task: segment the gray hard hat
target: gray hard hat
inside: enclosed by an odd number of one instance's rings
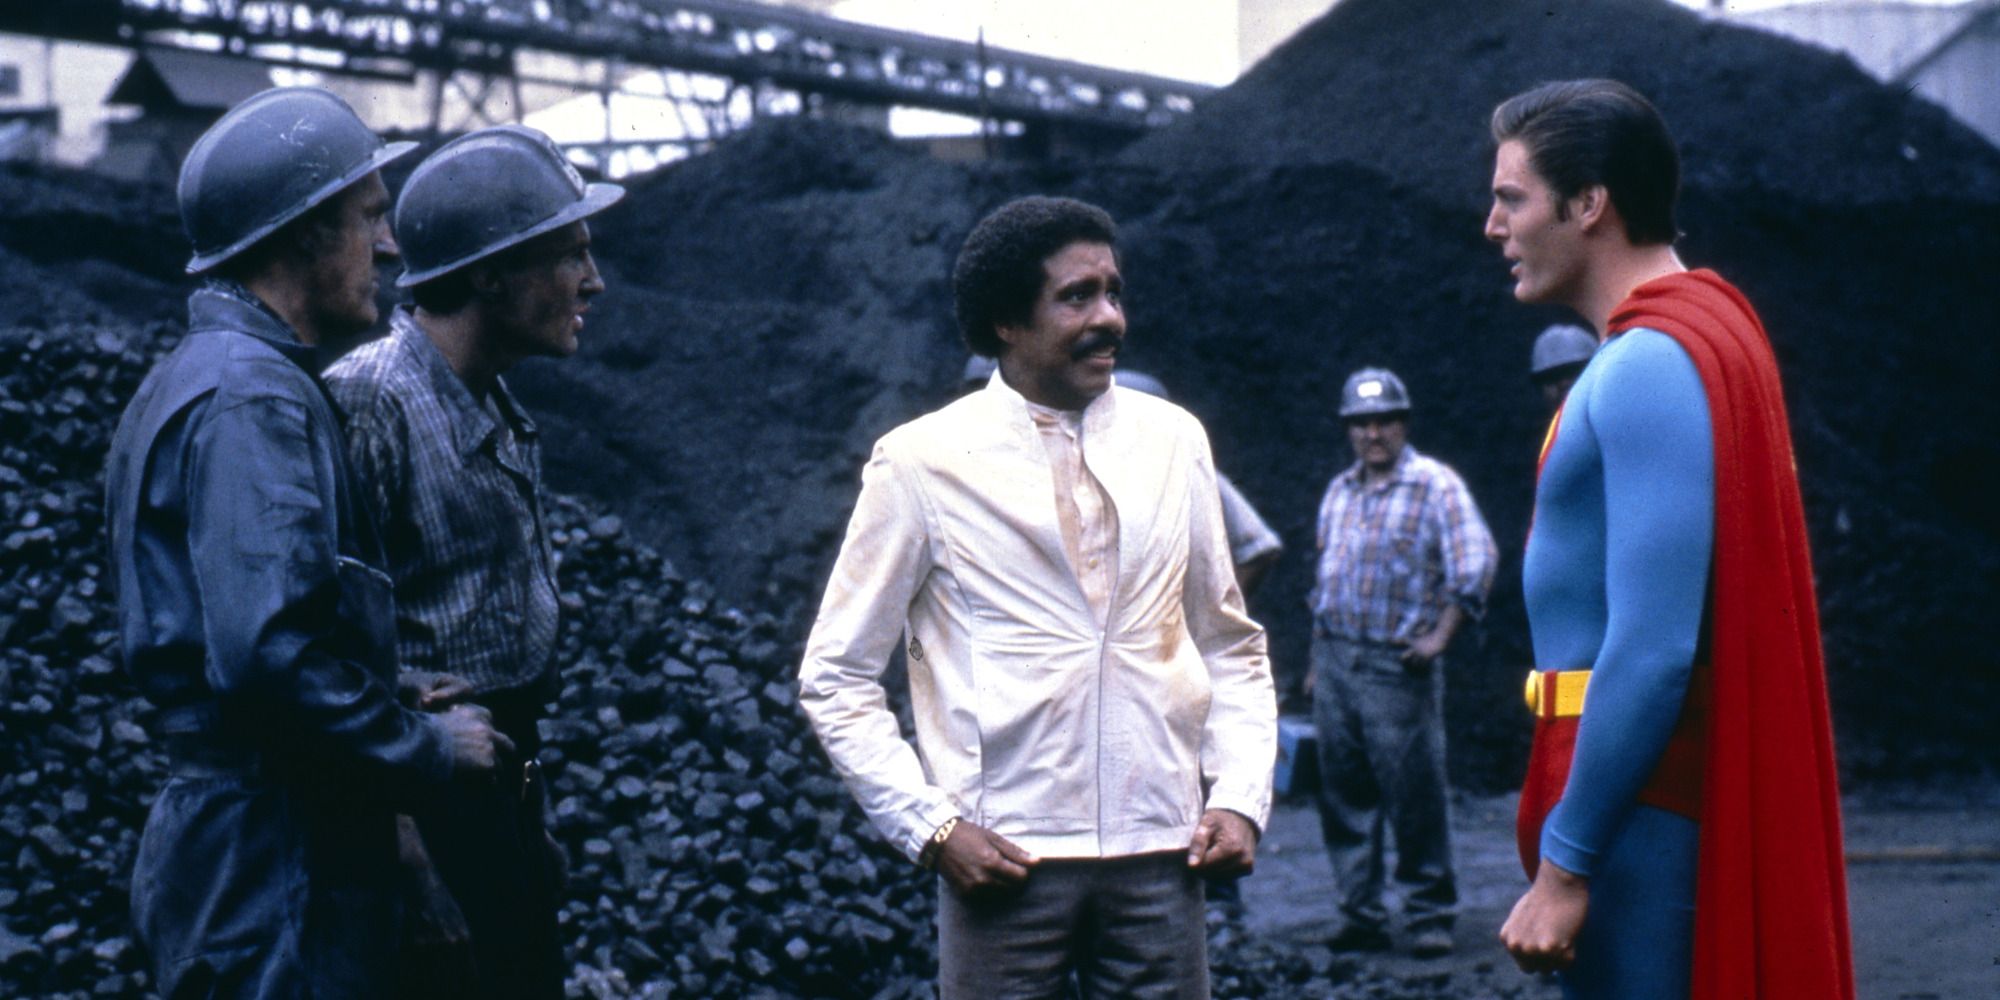
[[[989,381],[998,367],[995,359],[979,355],[971,355],[967,359],[962,376],[961,382],[967,384],[976,383],[982,386]]]
[[[246,249],[417,146],[411,142],[384,143],[339,96],[317,87],[288,87],[265,90],[237,104],[199,138],[181,166],[177,194],[183,225],[194,251],[186,272],[203,273]]]
[[[545,133],[521,125],[502,125],[473,132],[447,143],[419,164],[403,187],[395,210],[395,231],[407,271],[397,282],[402,287],[417,285],[604,210],[624,196],[625,188],[612,183],[587,183]]]
[[[1398,413],[1407,413],[1411,408],[1407,390],[1403,383],[1394,373],[1382,368],[1364,368],[1350,375],[1343,387],[1339,415],[1342,419],[1364,415]]]
[[[1598,347],[1598,339],[1586,329],[1572,324],[1556,324],[1548,327],[1536,339],[1531,350],[1531,377],[1539,377],[1554,369],[1587,363]]]
[[[1164,400],[1170,398],[1165,386],[1155,377],[1143,372],[1123,370],[1116,373],[1115,382],[1120,387],[1135,390]]]

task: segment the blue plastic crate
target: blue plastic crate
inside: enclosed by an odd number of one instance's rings
[[[1274,792],[1279,797],[1310,793],[1317,779],[1317,765],[1316,730],[1310,718],[1302,716],[1280,716],[1278,723],[1278,754],[1274,775]]]

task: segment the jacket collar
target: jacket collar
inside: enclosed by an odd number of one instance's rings
[[[501,431],[490,411],[477,399],[416,321],[409,306],[399,306],[391,313],[389,337],[394,338],[399,349],[413,359],[420,369],[420,376],[447,413],[456,447],[462,457],[469,457],[481,451]],[[523,440],[537,437],[538,430],[511,394],[502,379],[495,378],[493,401]]]
[[[315,349],[301,342],[295,330],[264,302],[239,283],[223,279],[210,279],[191,295],[189,301],[189,334],[211,331],[232,331],[250,335],[264,342],[308,372],[317,372]]]
[[[1033,443],[1038,441],[1036,428],[1026,398],[1008,384],[997,369],[983,390],[1001,411],[1006,423]],[[1082,435],[1085,441],[1096,441],[1110,425],[1116,414],[1116,385],[1086,405],[1082,413]]]

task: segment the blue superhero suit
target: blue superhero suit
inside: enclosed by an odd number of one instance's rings
[[[1680,717],[1702,631],[1714,532],[1714,458],[1707,398],[1693,361],[1672,338],[1648,328],[1618,335],[1597,353],[1570,392],[1539,479],[1532,532],[1524,563],[1524,591],[1538,670],[1593,670],[1569,777],[1561,800],[1542,829],[1541,858],[1590,879],[1589,911],[1577,945],[1577,963],[1561,977],[1566,998],[1686,998],[1689,990],[1698,830],[1694,820],[1637,802]]]

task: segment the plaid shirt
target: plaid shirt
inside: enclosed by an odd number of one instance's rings
[[[1377,642],[1406,642],[1433,629],[1447,601],[1456,601],[1474,618],[1482,614],[1498,551],[1473,499],[1456,472],[1406,445],[1387,478],[1364,486],[1359,461],[1332,479],[1319,508],[1317,585],[1310,600],[1317,625],[1339,636]]]
[[[358,484],[378,518],[395,587],[399,652],[404,669],[442,671],[463,676],[481,693],[534,688],[551,697],[555,692],[554,652],[558,633],[558,588],[538,490],[540,465],[538,432],[501,381],[482,405],[403,307],[392,314],[389,335],[354,350],[325,372],[326,383],[345,417],[349,452]]]

